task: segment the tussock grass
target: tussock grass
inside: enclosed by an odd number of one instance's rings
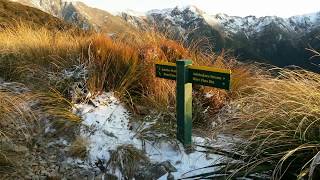
[[[33,111],[28,107],[29,99],[33,98],[33,95],[27,92],[23,93],[18,93],[14,92],[9,89],[5,88],[0,88],[0,170],[0,174],[6,173],[6,171],[13,170],[17,160],[20,157],[18,152],[12,153],[16,150],[14,147],[16,142],[22,142],[28,144],[35,133],[33,130],[33,126],[37,123],[37,118]]]
[[[319,177],[319,173],[314,169],[317,169],[318,157],[320,137],[319,125],[320,109],[320,75],[315,73],[300,69],[272,69],[271,74],[277,73],[277,77],[266,75],[257,76],[254,84],[243,87],[238,92],[238,97],[231,102],[231,106],[233,111],[230,118],[224,126],[229,131],[240,136],[244,139],[243,143],[239,144],[237,151],[242,153],[240,157],[232,156],[240,161],[230,163],[219,170],[208,175],[208,177],[213,177],[214,174],[225,174],[225,178],[245,177],[253,177],[254,173],[265,173],[270,175],[274,179],[294,179],[311,178]]]
[[[34,123],[36,120],[36,116],[28,106],[28,102],[30,98],[33,98],[33,95],[29,93],[18,94],[9,90],[5,89],[0,89],[0,138],[8,138],[13,137],[19,132],[25,140],[30,140],[31,129],[28,128],[30,123]]]
[[[198,50],[196,46],[192,46],[193,49],[185,47],[180,43],[176,41],[170,40],[156,32],[134,33],[121,35],[111,38],[103,34],[95,34],[89,33],[88,35],[78,34],[73,31],[54,31],[43,28],[36,30],[30,26],[22,24],[18,24],[15,28],[7,28],[0,32],[0,50],[1,54],[0,61],[0,75],[8,80],[13,80],[22,82],[37,88],[42,88],[46,90],[51,86],[55,86],[59,84],[59,92],[65,91],[65,89],[60,89],[70,85],[71,81],[64,85],[47,75],[57,74],[58,76],[60,72],[75,65],[85,65],[89,72],[89,77],[86,83],[92,94],[99,94],[101,91],[108,90],[116,91],[135,110],[134,104],[143,103],[144,105],[151,106],[164,110],[169,106],[175,105],[175,82],[168,80],[155,78],[154,65],[156,61],[161,61],[174,62],[178,59],[193,59],[193,64],[202,65],[206,65],[224,68],[230,68],[235,71],[236,77],[240,77],[232,84],[236,87],[243,85],[250,75],[245,68],[240,68],[235,61],[229,61],[230,58],[223,55],[218,56],[213,53],[203,53]],[[201,88],[207,91],[213,91],[215,95],[213,101],[217,109],[224,105],[228,97],[233,93],[228,93],[210,88]]]
[[[50,123],[62,134],[67,134],[62,132],[69,132],[65,129],[69,129],[80,122],[80,118],[73,113],[72,112],[72,104],[54,89],[47,93],[39,92],[32,92],[27,90],[20,92],[23,87],[19,84],[13,88],[14,83],[10,83],[10,85],[4,86],[0,86],[0,162],[1,160],[0,167],[7,168],[16,164],[19,152],[15,152],[17,147],[24,146],[31,147],[34,139],[41,133],[45,122],[39,121],[46,119]]]
[[[82,137],[80,137],[78,136],[72,143],[69,150],[70,155],[74,157],[83,159],[87,157],[87,152],[88,154],[87,148],[88,144],[88,140]]]
[[[133,179],[135,174],[140,166],[141,165],[145,165],[149,161],[147,156],[141,151],[137,149],[131,145],[121,145],[123,146],[119,146],[116,150],[111,153],[111,157],[107,163],[107,168],[110,168],[114,173],[117,169],[118,170],[120,171],[124,179]]]
[[[78,122],[81,120],[71,112],[72,107],[71,103],[58,92],[51,89],[50,86],[57,84],[47,75],[63,71],[65,69],[72,66],[81,59],[82,44],[87,40],[81,36],[77,37],[73,32],[51,31],[43,27],[38,29],[28,25],[21,24],[0,30],[0,76],[7,81],[14,81],[22,83],[30,90],[20,92],[23,88],[16,88],[10,89],[11,85],[6,89],[0,89],[0,138],[11,142],[8,144],[28,146],[32,141],[37,133],[41,132],[42,128],[44,122],[37,120],[47,118],[59,129],[70,127],[74,125],[72,122]],[[13,166],[17,160],[18,156],[14,156],[14,149],[5,150],[3,145],[0,150],[1,157],[0,161]]]
[[[180,48],[179,50],[175,49],[169,49],[163,45],[164,41],[160,37],[150,33],[145,34],[130,34],[130,36],[123,35],[112,39],[103,35],[98,35],[92,38],[92,42],[89,46],[89,62],[92,72],[88,82],[90,89],[97,92],[104,90],[113,90],[119,92],[119,94],[126,97],[131,104],[147,102],[154,107],[165,106],[171,103],[175,95],[173,82],[162,80],[155,77],[154,66],[155,62],[160,60],[165,61],[175,61],[176,59],[174,53],[180,53],[180,51],[183,47],[171,41],[170,46],[175,46]],[[181,55],[177,55],[181,59]]]
[[[289,173],[295,172],[299,174],[309,167],[312,159],[318,151],[320,133],[318,123],[320,115],[320,96],[319,91],[320,75],[318,74],[302,70],[295,70],[291,71],[282,69],[279,73],[280,74],[277,78],[273,79],[268,78],[263,80],[259,80],[259,85],[254,90],[254,94],[244,94],[236,103],[242,106],[239,117],[243,121],[235,127],[245,127],[250,130],[244,134],[250,135],[251,146],[259,146],[254,153],[258,155],[267,153],[272,154],[269,158],[274,158],[279,161],[274,170],[273,177],[279,178],[286,174],[287,167]]]
[[[97,35],[92,38],[92,41],[89,45],[88,49],[89,53],[89,68],[91,71],[90,76],[88,82],[89,89],[94,92],[101,92],[104,90],[117,91],[123,93],[128,90],[135,87],[134,81],[135,83],[139,74],[138,70],[138,64],[139,62],[137,50],[119,41],[114,41],[108,37],[104,35]]]
[[[77,63],[82,51],[82,47],[87,41],[85,37],[79,34],[77,34],[71,31],[52,31],[43,27],[36,30],[34,27],[24,24],[18,24],[12,28],[7,28],[1,31],[0,32],[0,76],[8,80],[18,81],[28,83],[38,87],[44,86],[49,80],[46,73],[49,71],[54,72],[60,71]]]
[[[43,116],[41,117],[46,117],[46,118],[53,128],[57,130],[56,134],[57,133],[60,133],[61,137],[63,135],[71,135],[72,138],[74,132],[70,130],[76,127],[80,121],[81,123],[81,118],[72,112],[74,106],[72,102],[66,98],[58,91],[54,89],[49,90],[51,91],[45,92],[38,92],[36,95],[38,102],[36,110],[38,115],[39,114]]]
[[[175,82],[169,80],[157,78],[155,76],[155,69],[154,65],[156,61],[173,62],[180,59],[191,59],[195,65],[206,65],[220,68],[231,69],[234,73],[233,77],[237,80],[232,82],[232,86],[234,86],[235,91],[229,92],[207,87],[195,86],[195,91],[206,92],[212,92],[213,95],[211,101],[215,103],[209,105],[214,109],[220,109],[229,99],[229,98],[234,96],[236,91],[242,86],[245,86],[245,83],[252,83],[253,79],[250,77],[254,74],[249,68],[236,62],[236,60],[231,58],[222,53],[218,56],[211,51],[201,52],[196,44],[188,47],[183,46],[183,42],[174,41],[169,39],[165,36],[153,31],[141,33],[133,33],[129,35],[125,35],[115,38],[114,41],[119,41],[134,49],[138,54],[138,74],[132,79],[138,79],[133,84],[137,86],[128,92],[134,95],[129,98],[140,97],[135,99],[139,99],[138,104],[146,104],[150,106],[158,108],[164,111],[170,106],[175,106]],[[134,103],[138,101],[133,100]]]
[[[16,152],[16,150],[13,143],[9,142],[0,142],[1,146],[0,151],[0,177],[3,178],[6,174],[10,174],[10,173],[15,171],[16,167],[20,166],[19,165],[17,162],[23,158],[24,154],[24,152]]]
[[[232,90],[228,92],[208,87],[194,85],[194,124],[202,128],[209,127],[215,120],[211,115],[217,113],[227,105],[231,107],[224,129],[240,135],[245,141],[239,145],[239,152],[243,152],[237,159],[236,163],[232,162],[217,172],[212,173],[206,176],[211,178],[214,173],[219,173],[226,177],[251,176],[256,172],[271,173],[274,179],[304,177],[308,176],[313,177],[316,173],[315,166],[318,162],[319,142],[320,92],[320,78],[319,74],[297,69],[293,70],[283,69],[272,69],[269,74],[258,68],[238,63],[234,58],[228,56],[223,52],[218,55],[208,51],[204,52],[199,50],[196,43],[187,48],[181,42],[173,41],[155,32],[135,32],[109,37],[103,34],[78,34],[73,31],[56,31],[43,28],[37,29],[27,25],[21,24],[11,28],[6,28],[0,31],[0,76],[8,80],[21,82],[32,88],[34,93],[17,94],[7,90],[0,90],[0,138],[10,138],[15,130],[21,132],[25,138],[29,138],[30,130],[21,124],[34,121],[36,114],[23,106],[31,98],[37,99],[39,105],[36,111],[37,115],[45,115],[58,129],[65,130],[81,120],[71,112],[72,104],[64,94],[64,89],[73,83],[52,79],[48,74],[58,77],[62,71],[80,64],[88,70],[88,77],[84,83],[93,95],[99,94],[103,91],[115,91],[134,111],[139,113],[138,105],[154,108],[172,116],[163,119],[163,123],[171,125],[168,119],[175,119],[170,111],[174,111],[175,101],[175,81],[155,78],[155,61],[174,62],[179,59],[191,59],[195,65],[204,65],[232,70]],[[133,162],[146,159],[131,146],[124,146],[118,148],[111,156],[109,166],[119,168],[126,177],[132,177],[134,169]],[[76,154],[85,152],[81,149],[74,145]],[[58,84],[59,88],[55,91],[52,87]],[[6,157],[2,150],[0,158]],[[213,96],[207,97],[203,96],[208,93]],[[313,51],[317,57],[318,52]]]
[[[171,40],[155,32],[131,33],[110,37],[104,34],[97,34],[79,35],[72,31],[54,31],[43,28],[37,30],[30,26],[21,24],[13,28],[6,28],[0,32],[0,75],[7,80],[22,82],[33,90],[39,105],[36,110],[38,114],[48,118],[57,130],[67,130],[81,120],[71,112],[72,104],[66,95],[65,89],[74,83],[72,79],[63,80],[59,78],[63,71],[78,65],[84,66],[88,73],[88,79],[84,78],[83,83],[89,90],[91,94],[96,95],[104,91],[115,91],[131,108],[135,112],[139,113],[138,105],[154,108],[165,114],[171,114],[170,118],[163,118],[163,124],[174,124],[168,120],[174,120],[172,113],[175,108],[175,82],[155,77],[155,61],[174,62],[179,59],[192,59],[194,65],[205,65],[232,70],[232,91],[228,92],[208,87],[194,86],[195,110],[194,123],[200,127],[208,127],[215,120],[204,115],[204,111],[210,115],[217,112],[233,98],[243,97],[238,92],[248,85],[258,80],[252,77],[256,74],[246,66],[238,63],[223,53],[217,55],[211,52],[200,52],[196,44],[186,48],[182,43]],[[209,98],[202,97],[206,92],[214,95]],[[134,153],[129,147],[124,153]],[[122,173],[128,176],[132,175],[129,167],[129,172]],[[125,159],[121,162],[130,161]],[[111,166],[118,166],[116,163]]]

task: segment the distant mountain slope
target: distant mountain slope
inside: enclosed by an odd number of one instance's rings
[[[73,27],[69,24],[38,9],[22,5],[18,3],[7,1],[9,0],[0,0],[0,25],[2,28],[11,25],[22,22],[27,24],[39,26],[45,26],[49,28],[56,29],[69,29]]]
[[[317,59],[309,60],[312,54],[305,49],[311,47],[320,48],[319,36],[320,32],[320,12],[306,15],[283,18],[273,16],[261,17],[250,16],[244,17],[230,16],[223,14],[210,15],[194,6],[190,6],[182,8],[177,7],[172,9],[156,10],[149,11],[144,15],[140,13],[132,12],[123,12],[119,16],[115,16],[105,11],[89,7],[83,3],[67,0],[13,0],[42,10],[68,22],[75,24],[83,29],[94,29],[94,30],[112,34],[126,32],[132,32],[141,29],[156,29],[162,32],[171,34],[173,39],[183,40],[188,45],[192,44],[201,40],[206,39],[209,45],[213,46],[215,51],[219,52],[223,49],[229,49],[241,60],[249,60],[272,64],[278,66],[297,65],[309,69],[320,72],[320,67],[313,64],[315,63],[319,64]],[[201,48],[206,49],[206,43]]]
[[[206,13],[194,6],[190,6],[182,8],[177,7],[172,9],[154,10],[147,12],[144,17],[134,15],[127,13],[122,13],[121,16],[128,22],[138,27],[144,27],[150,26],[164,32],[172,34],[173,38],[180,39],[189,44],[199,40],[205,39],[209,40],[209,44],[214,46],[215,51],[219,52],[223,49],[232,49],[237,57],[244,60],[250,59],[256,61],[268,63],[279,66],[296,65],[317,71],[320,71],[320,68],[313,65],[309,59],[312,55],[304,48],[313,47],[319,47],[320,40],[316,37],[320,35],[320,12],[316,13],[298,16],[294,16],[289,18],[283,18],[272,16],[260,17],[250,16],[244,17],[230,16],[223,14],[210,15]]]
[[[129,31],[133,31],[134,27],[130,24],[125,21],[119,16],[115,16],[105,11],[95,8],[90,7],[81,2],[60,0],[12,0],[23,4],[37,8],[50,14],[54,16],[64,20],[70,23],[72,23],[86,30],[91,29],[98,31],[113,33]]]

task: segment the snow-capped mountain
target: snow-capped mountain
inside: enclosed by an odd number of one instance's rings
[[[219,14],[211,15],[201,10],[194,6],[182,7],[176,7],[172,9],[152,10],[146,13],[146,16],[150,24],[154,24],[178,26],[185,30],[191,29],[184,25],[191,25],[197,28],[199,28],[194,25],[200,22],[198,21],[202,21],[214,28],[222,30],[226,36],[230,36],[237,33],[242,32],[250,36],[262,31],[269,25],[273,23],[280,27],[283,31],[288,32],[303,33],[310,32],[312,29],[320,26],[320,12],[316,13],[298,16],[294,16],[289,18],[284,18],[273,16],[259,17],[251,16],[243,17],[233,16],[229,16],[225,14]]]
[[[127,30],[132,27],[119,16],[115,16],[106,11],[95,8],[90,7],[83,3],[75,0],[10,0],[15,1],[23,4],[37,8],[54,16],[76,25],[85,30],[91,29],[97,31],[113,32],[114,33]]]
[[[232,49],[234,53],[238,58],[256,60],[273,64],[278,66],[295,65],[311,68],[309,57],[312,55],[304,49],[311,46],[315,48],[320,47],[319,37],[320,33],[320,12],[310,14],[295,16],[288,18],[284,18],[273,16],[260,17],[250,16],[245,17],[231,16],[224,14],[218,14],[212,15],[201,10],[194,6],[188,6],[186,7],[177,7],[169,9],[157,10],[152,10],[146,13],[145,16],[136,16],[124,13],[122,15],[126,21],[138,27],[150,27],[166,33],[177,39],[182,40],[188,45],[206,39],[206,44],[212,45],[217,52],[223,49]]]
[[[81,3],[68,0],[69,1],[57,0],[11,0],[13,1],[21,3],[29,6],[34,7],[54,16],[64,20],[70,23],[75,24],[83,29],[87,30],[91,28],[92,28],[92,26],[88,21],[82,14],[78,9],[80,8],[82,4]]]
[[[225,14],[219,14],[208,17],[211,19],[206,19],[207,22],[212,21],[218,22],[224,29],[225,31],[230,33],[230,34],[239,32],[240,31],[244,32],[249,35],[249,36],[264,30],[264,28],[273,23],[278,25],[280,28],[286,32],[307,33],[314,28],[320,26],[320,12],[318,13],[291,17],[289,18],[282,18],[274,16],[259,17],[251,16],[243,17],[229,16]]]

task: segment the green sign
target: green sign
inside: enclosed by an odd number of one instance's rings
[[[196,84],[213,87],[222,89],[229,90],[230,86],[230,77],[231,71],[229,70],[213,68],[214,67],[188,65],[186,68],[188,72],[188,77],[186,81],[187,82],[191,83]],[[176,76],[177,70],[176,65],[175,63],[163,62],[158,62],[160,63],[156,63],[156,77],[174,80],[176,80]]]
[[[230,77],[231,71],[229,70],[218,69],[210,67],[202,66],[191,66],[193,65],[189,66],[188,67],[189,82],[191,83],[214,87],[222,89],[229,90],[230,86]]]
[[[204,66],[195,66],[191,65],[192,61],[188,60],[177,60],[176,63],[160,62],[156,64],[156,77],[168,79],[175,80],[177,81],[176,94],[176,98],[177,106],[176,104],[177,122],[177,139],[185,145],[191,145],[192,141],[191,136],[192,138],[192,83],[207,86],[228,90],[230,89],[230,78],[231,72],[230,70],[218,69],[210,67]]]
[[[156,64],[156,76],[158,77],[167,79],[176,80],[176,64],[174,63],[165,62],[161,62]]]

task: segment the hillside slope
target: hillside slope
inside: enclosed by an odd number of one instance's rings
[[[55,17],[40,10],[35,8],[22,5],[18,3],[7,1],[9,0],[0,0],[0,25],[2,28],[7,26],[16,24],[21,22],[25,24],[33,25],[41,27],[45,26],[46,27],[50,29],[69,29],[74,27],[56,17]]]
[[[133,31],[135,28],[130,24],[125,21],[119,16],[115,16],[103,10],[98,9],[90,7],[85,4],[81,2],[60,0],[48,0],[44,1],[40,0],[12,0],[23,4],[37,8],[52,15],[68,22],[74,24],[83,29],[87,30],[91,29],[93,30],[111,33],[118,33],[128,31]]]

